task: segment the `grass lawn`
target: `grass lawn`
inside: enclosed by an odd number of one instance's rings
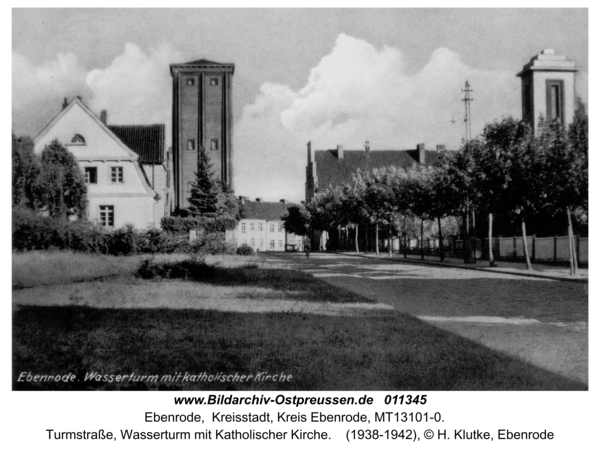
[[[251,390],[584,390],[585,386],[436,328],[418,320],[302,273],[272,266],[258,258],[216,257],[207,263],[185,260],[181,257],[161,257],[146,265],[143,278],[122,277],[76,283],[68,282],[13,291],[13,389],[18,390],[88,389]],[[254,375],[259,373],[292,375],[291,380],[282,382],[252,380],[247,382],[160,381],[161,376],[179,374]],[[79,379],[70,383],[52,382],[34,383],[16,382],[21,372],[52,375],[74,373]],[[91,372],[106,375],[129,374],[159,376],[157,381],[96,382],[83,379]],[[128,271],[133,272],[140,261],[127,257]]]

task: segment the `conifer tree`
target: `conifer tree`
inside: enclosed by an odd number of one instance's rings
[[[200,147],[198,155],[198,163],[196,175],[196,179],[192,185],[190,196],[188,199],[190,205],[189,210],[193,216],[216,217],[218,212],[219,196],[220,188],[219,184],[215,179],[211,164],[203,147]]]

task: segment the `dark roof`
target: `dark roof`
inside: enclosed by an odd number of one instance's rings
[[[392,150],[372,151],[368,152],[368,157],[366,150],[344,150],[344,159],[337,159],[337,150],[325,150],[323,151],[315,151],[315,157],[317,176],[317,184],[318,188],[325,189],[331,186],[337,186],[351,182],[353,173],[360,169],[369,173],[375,169],[393,166],[405,168],[409,168],[418,163],[418,150]],[[432,166],[437,164],[440,160],[441,152],[435,151],[425,151],[425,162],[427,166]]]
[[[205,59],[197,59],[199,60],[189,61],[191,62],[170,64],[170,70],[172,75],[179,71],[188,71],[193,70],[197,68],[205,70],[209,69],[213,71],[229,73],[233,74],[235,68],[235,64],[231,63],[221,63],[212,61]]]
[[[126,146],[139,155],[141,164],[161,164],[164,160],[164,150],[165,128],[164,124],[155,124],[153,125],[112,125],[107,126]]]
[[[197,59],[199,60],[189,61],[191,62],[182,63],[182,65],[186,65],[188,64],[192,65],[201,64],[220,65],[225,63],[221,63],[213,61],[212,61],[205,59]]]
[[[288,206],[292,205],[281,202],[259,202],[249,201],[245,200],[243,206],[245,219],[257,219],[274,221],[279,220],[288,213]]]

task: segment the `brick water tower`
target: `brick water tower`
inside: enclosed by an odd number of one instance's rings
[[[172,140],[174,172],[175,206],[181,208],[187,208],[192,183],[194,182],[198,159],[198,153],[201,147],[207,152],[215,174],[222,182],[232,186],[232,81],[235,65],[230,63],[220,63],[202,59],[186,63],[169,65],[173,83],[173,117]]]

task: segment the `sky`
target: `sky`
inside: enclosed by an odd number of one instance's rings
[[[35,137],[60,110],[63,98],[78,95],[97,113],[106,108],[110,124],[164,123],[167,128],[167,147],[170,143],[172,90],[168,65],[202,58],[236,65],[233,79],[234,137],[234,185],[236,194],[276,201],[283,198],[297,203],[304,198],[306,143],[310,141],[314,149],[333,149],[340,143],[347,149],[361,149],[367,139],[373,150],[412,149],[423,142],[429,150],[440,144],[456,149],[464,135],[462,92],[466,79],[474,92],[471,107],[473,136],[480,133],[485,123],[507,116],[521,118],[520,79],[515,76],[531,58],[547,47],[575,62],[579,71],[576,77],[576,93],[588,102],[588,10],[584,9],[38,9],[12,9],[12,129],[15,134]]]

